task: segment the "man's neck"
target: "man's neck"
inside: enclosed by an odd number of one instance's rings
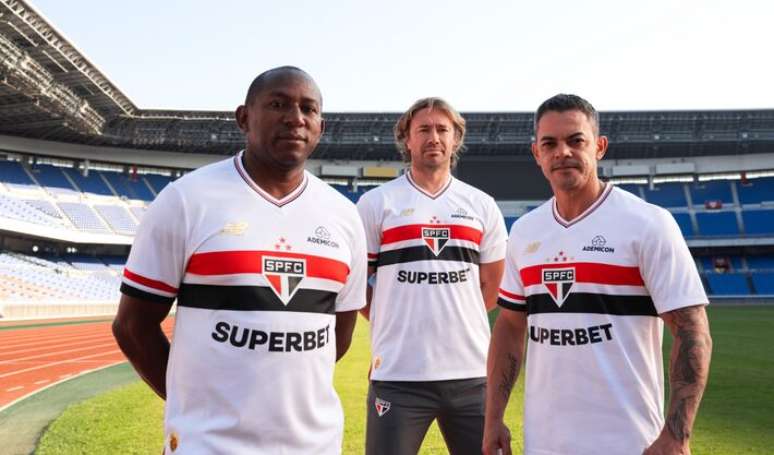
[[[571,221],[580,215],[595,203],[604,191],[606,184],[595,178],[595,182],[581,189],[574,191],[567,192],[561,191],[555,191],[556,205],[559,215],[566,221]]]
[[[242,163],[250,178],[263,190],[276,199],[282,199],[293,191],[302,183],[304,174],[304,168],[302,167],[285,170],[274,167],[267,166],[266,164],[254,159],[251,154],[244,152],[242,158]]]
[[[410,171],[413,182],[427,193],[431,194],[435,194],[442,190],[448,182],[450,178],[450,170],[448,167],[432,168],[422,168],[412,165]]]

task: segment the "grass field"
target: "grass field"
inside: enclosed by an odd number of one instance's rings
[[[694,455],[771,454],[774,446],[774,334],[774,307],[711,307],[709,311],[715,347],[710,381],[694,431],[692,447]],[[105,394],[71,407],[48,428],[35,452],[42,455],[95,453],[158,454],[162,444],[162,403],[141,382]],[[336,383],[346,415],[344,454],[360,454],[363,450],[365,423],[365,401],[369,358],[367,324],[360,319],[350,352],[337,368]],[[520,379],[509,407],[507,419],[514,436],[514,453],[521,453],[520,409],[522,405],[523,387]],[[433,426],[427,437],[420,454],[447,454],[440,432]],[[670,342],[667,338],[664,350],[668,352]]]

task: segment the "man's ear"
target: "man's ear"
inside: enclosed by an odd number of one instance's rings
[[[540,167],[540,163],[538,157],[538,149],[537,145],[535,142],[531,143],[531,149],[532,155],[538,167]]]
[[[597,146],[596,157],[597,161],[601,160],[605,155],[608,148],[608,138],[605,136],[599,136],[597,139]]]
[[[249,128],[247,119],[248,115],[247,108],[244,104],[237,107],[235,114],[235,118],[238,126],[242,133],[247,133]]]

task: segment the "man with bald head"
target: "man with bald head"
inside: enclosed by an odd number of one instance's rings
[[[333,365],[348,349],[358,310],[365,305],[366,260],[365,233],[354,205],[332,188],[303,169],[305,163],[323,134],[322,99],[317,85],[307,73],[295,67],[280,67],[262,73],[251,84],[244,104],[236,109],[236,122],[246,138],[246,148],[232,158],[200,168],[167,186],[150,206],[138,230],[124,273],[121,303],[112,329],[120,346],[142,378],[165,402],[165,452],[202,453],[334,454],[341,452],[343,413],[333,386]],[[171,346],[159,326],[177,299],[174,337]]]

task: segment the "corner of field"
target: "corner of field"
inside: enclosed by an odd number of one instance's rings
[[[0,441],[2,441],[2,453],[10,455],[33,453],[40,437],[48,425],[55,419],[69,406],[114,388],[136,381],[138,377],[132,367],[125,362],[120,364],[85,373],[48,387],[32,394],[0,410]]]

